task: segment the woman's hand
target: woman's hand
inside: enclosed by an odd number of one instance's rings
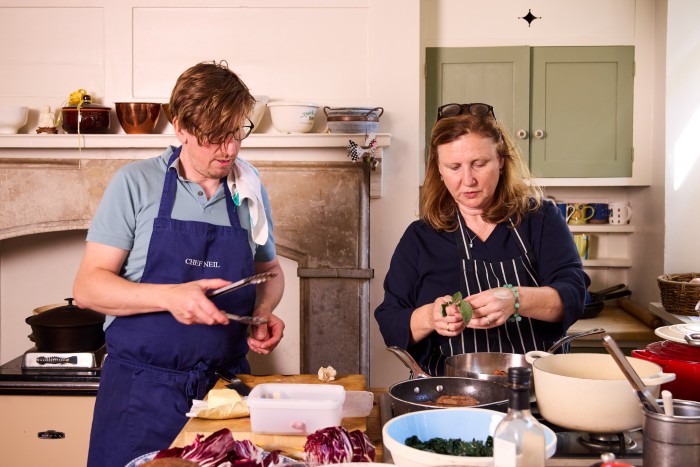
[[[445,316],[443,316],[443,305],[452,302],[452,297],[448,295],[438,298],[433,302],[431,320],[432,326],[438,334],[451,337],[460,334],[465,327],[461,314],[456,305],[447,305],[445,308]]]
[[[473,315],[468,327],[478,329],[486,329],[498,326],[504,324],[511,315],[515,314],[515,297],[512,291],[503,287],[497,287],[469,296],[466,300],[472,305],[473,311]]]

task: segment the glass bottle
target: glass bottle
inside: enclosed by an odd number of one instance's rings
[[[511,390],[509,410],[507,414],[498,425],[494,433],[494,467],[514,467],[519,466],[536,467],[545,466],[545,440],[543,428],[530,411],[530,378],[532,369],[524,367],[510,367],[508,371],[508,379]]]

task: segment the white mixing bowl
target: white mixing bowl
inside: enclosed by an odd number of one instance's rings
[[[315,103],[295,101],[271,101],[266,104],[270,109],[272,121],[273,125],[278,132],[285,133],[306,133],[310,131],[313,126],[317,110],[319,106]]]
[[[256,102],[254,108],[250,117],[250,119],[254,126],[253,131],[254,133],[258,130],[266,109],[267,109],[267,104],[269,100],[269,97],[265,95],[254,95]]]
[[[24,106],[0,106],[0,134],[16,134],[19,130],[22,127],[27,123],[28,113],[28,107]]]

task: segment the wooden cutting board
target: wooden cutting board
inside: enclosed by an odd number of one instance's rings
[[[300,458],[306,439],[306,435],[276,435],[252,433],[249,417],[235,419],[215,420],[196,418],[191,418],[186,424],[171,445],[171,447],[181,447],[191,444],[198,433],[206,436],[221,429],[226,428],[231,430],[235,439],[247,439],[266,450],[281,450],[284,455],[296,458]],[[361,391],[366,390],[366,381],[364,375],[337,375],[335,380],[330,383],[321,383],[317,375],[280,375],[262,376],[238,375],[242,381],[252,388],[257,384],[268,383],[338,384],[343,386],[346,390]],[[366,432],[366,418],[344,418],[341,425],[350,431],[359,429]],[[225,388],[226,382],[221,380],[216,384],[215,389]]]

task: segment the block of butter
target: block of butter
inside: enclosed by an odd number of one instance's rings
[[[194,400],[190,411],[186,415],[189,417],[193,417],[211,419],[225,419],[245,417],[249,416],[249,409],[245,400],[241,397],[239,393],[231,389],[213,389],[208,392],[207,401],[202,401]]]

